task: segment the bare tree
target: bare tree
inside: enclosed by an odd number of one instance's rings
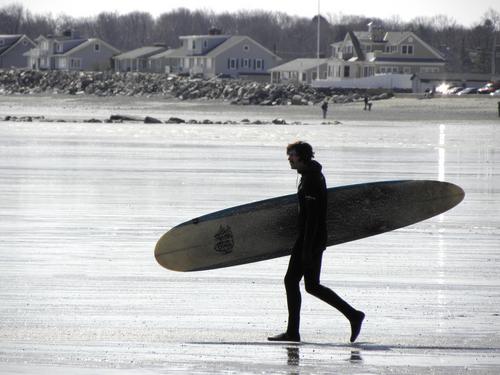
[[[24,7],[21,5],[13,4],[0,9],[0,32],[6,34],[18,34],[21,32],[21,28],[24,15]]]

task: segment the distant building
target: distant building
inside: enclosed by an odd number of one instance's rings
[[[154,55],[156,55],[166,50],[166,47],[161,45],[156,45],[152,46],[148,46],[139,48],[129,51],[120,54],[113,57],[114,63],[114,67],[116,72],[146,72],[151,71],[151,66],[149,58]]]
[[[328,62],[327,81],[319,84],[325,86],[347,86],[359,87],[358,83],[369,87],[372,81],[375,86],[380,84],[381,76],[371,81],[370,77],[385,75],[400,75],[400,77],[386,77],[386,81],[405,82],[405,85],[411,87],[410,77],[414,74],[427,73],[443,73],[445,68],[445,58],[436,50],[412,32],[401,32],[385,31],[382,26],[370,23],[367,31],[351,31],[347,33],[342,41],[332,44],[332,55]],[[359,82],[353,81],[363,79]]]
[[[181,36],[182,47],[176,49],[172,49],[150,57],[152,69],[157,72],[176,73],[181,73],[206,77],[211,77],[219,75],[236,78],[251,76],[255,78],[262,76],[269,77],[268,69],[272,68],[278,64],[281,58],[248,36],[235,36],[223,35],[216,30],[212,30],[210,34],[204,35]]]
[[[35,43],[25,35],[0,35],[0,69],[23,68],[28,68],[28,59],[24,54],[35,46]]]
[[[27,52],[28,62],[30,68],[38,70],[90,71],[107,70],[111,69],[112,57],[120,52],[120,51],[109,44],[98,38],[83,38],[73,31],[68,30],[59,36],[40,36],[35,39],[36,47]]]
[[[327,79],[327,65],[328,59],[306,58],[299,58],[273,68],[269,69],[269,73],[271,74],[271,83],[296,83],[311,84],[313,80],[317,80],[318,68],[319,66],[319,79]]]

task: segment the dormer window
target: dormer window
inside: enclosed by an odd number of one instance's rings
[[[194,40],[192,40],[192,50],[195,50],[196,48],[196,41]]]
[[[402,54],[407,55],[413,55],[413,45],[402,45]]]
[[[56,43],[55,48],[57,53],[62,53],[63,51],[63,44],[59,43]]]
[[[208,46],[208,42],[209,41],[205,40],[203,42],[203,47],[205,50]]]

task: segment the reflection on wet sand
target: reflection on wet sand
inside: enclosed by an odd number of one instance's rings
[[[358,350],[352,350],[351,353],[349,361],[353,363],[358,363],[362,361],[363,359],[362,360],[361,352]]]
[[[289,346],[291,347],[286,347],[287,355],[287,365],[290,366],[299,366],[300,362],[300,358],[299,347],[297,346]]]

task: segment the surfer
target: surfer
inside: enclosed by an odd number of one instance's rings
[[[338,310],[350,321],[351,333],[350,341],[354,342],[359,335],[365,314],[355,309],[330,289],[320,284],[320,278],[322,255],[326,247],[327,235],[326,219],[327,203],[326,181],[322,173],[322,165],[314,160],[314,153],[311,145],[305,142],[299,141],[287,146],[287,153],[291,168],[296,170],[302,176],[298,188],[299,213],[298,222],[298,233],[296,241],[293,247],[287,271],[284,280],[287,298],[288,316],[288,324],[286,332],[268,338],[269,341],[286,341],[299,342],[300,310],[301,306],[300,281],[304,277],[305,288],[307,292],[329,304]]]

